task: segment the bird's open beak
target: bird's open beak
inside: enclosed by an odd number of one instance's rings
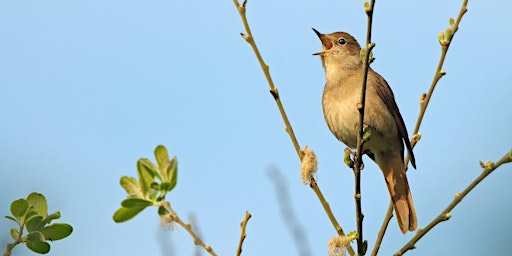
[[[316,34],[319,38],[321,40],[322,44],[323,51],[321,52],[314,53],[313,55],[319,55],[321,56],[326,53],[327,50],[331,49],[333,45],[331,41],[327,38],[327,36],[323,34],[316,30],[317,29],[312,28],[312,29]]]

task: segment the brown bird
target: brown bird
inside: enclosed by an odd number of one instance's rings
[[[363,146],[363,150],[379,167],[383,173],[389,193],[391,197],[399,226],[402,232],[413,231],[417,228],[417,219],[411,194],[406,175],[404,163],[404,142],[410,155],[411,163],[415,169],[415,160],[404,122],[394,98],[394,94],[385,79],[370,68],[368,73],[366,93],[364,123],[371,131],[371,135]],[[336,138],[351,148],[356,147],[358,133],[359,113],[356,107],[360,100],[361,94],[363,62],[360,56],[361,47],[355,39],[350,34],[343,32],[337,32],[330,34],[322,34],[313,29],[320,39],[323,46],[323,51],[315,54],[321,57],[326,79],[322,101],[324,117],[329,128]]]

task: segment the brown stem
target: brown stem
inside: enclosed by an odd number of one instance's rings
[[[242,36],[252,48],[261,67],[266,78],[268,84],[270,88],[270,92],[274,99],[285,124],[285,129],[289,136],[299,157],[302,158],[300,151],[300,147],[298,142],[280,99],[279,95],[278,90],[275,86],[269,71],[269,67],[264,61],[255,42],[246,17],[245,13],[247,0],[245,0],[240,6],[238,0],[234,0],[234,3],[242,19],[246,32],[246,34],[241,33]]]
[[[283,106],[280,100],[278,91],[274,84],[269,71],[269,66],[264,61],[258,49],[248,23],[245,13],[247,0],[245,0],[241,5],[237,0],[233,0],[236,7],[243,22],[246,33],[241,33],[241,35],[252,48],[267,80],[270,87],[270,92],[274,99],[285,124],[285,129],[291,139],[300,161],[302,161],[302,155],[298,141],[294,133]],[[331,221],[338,235],[345,236],[343,230],[336,220],[328,204],[318,186],[315,179],[311,178],[310,186],[318,197],[324,210]],[[347,249],[351,256],[355,254],[351,246],[350,245]]]
[[[161,203],[169,213],[170,218],[181,226],[191,235],[194,240],[194,244],[200,246],[206,250],[210,255],[214,256],[218,255],[213,251],[212,247],[204,243],[201,239],[193,230],[190,224],[186,224],[185,222],[181,220],[177,214],[172,208],[169,202],[168,202],[164,200]]]
[[[246,231],[245,233],[247,223],[251,217],[251,215],[247,210],[243,221],[240,223],[241,229],[241,234],[239,244],[238,246],[236,255],[239,256],[241,255],[242,249],[242,244],[246,237]]]
[[[458,15],[457,19],[454,23],[450,28],[452,32],[451,36],[449,40],[440,40],[441,48],[441,55],[430,87],[428,93],[421,96],[420,101],[420,110],[416,124],[414,130],[412,134],[413,138],[418,133],[420,128],[429,103],[432,96],[435,88],[438,82],[446,73],[442,69],[447,52],[451,42],[457,30],[461,20],[463,16],[467,11],[467,4],[468,0],[464,0],[464,1]],[[388,209],[387,213],[381,226],[381,230],[386,230],[389,223],[389,221],[392,217],[392,211],[388,210],[393,207],[391,200]],[[372,252],[372,255],[377,255],[381,243],[386,232],[379,232],[377,237],[375,246]],[[407,171],[407,166],[410,159],[409,153],[407,153],[404,163]],[[411,145],[413,149],[418,141],[412,140]]]
[[[502,157],[498,162],[494,163],[493,162],[481,163],[483,170],[481,174],[466,187],[462,193],[456,193],[455,197],[451,203],[430,223],[424,228],[419,230],[411,240],[404,245],[401,249],[393,255],[402,255],[409,250],[414,249],[417,241],[419,240],[434,227],[441,222],[448,220],[451,216],[451,212],[462,200],[466,195],[470,192],[482,181],[490,174],[499,167],[503,164],[507,163],[512,162],[512,149]]]
[[[365,6],[368,19],[367,26],[367,32],[365,48],[365,53],[363,61],[363,79],[361,93],[360,104],[357,106],[359,111],[359,134],[357,138],[357,155],[354,164],[355,186],[355,196],[354,194],[356,209],[357,239],[358,254],[363,256],[366,252],[366,246],[364,245],[363,232],[363,224],[364,214],[362,213],[361,194],[361,170],[363,150],[363,138],[364,130],[363,126],[364,122],[364,116],[366,93],[367,81],[370,59],[370,53],[374,46],[371,42],[371,37],[373,14],[373,9],[375,4],[375,0],[372,0],[368,6]]]

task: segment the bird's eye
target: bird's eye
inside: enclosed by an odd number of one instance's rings
[[[346,40],[344,38],[340,38],[338,41],[339,44],[342,45],[346,44]]]

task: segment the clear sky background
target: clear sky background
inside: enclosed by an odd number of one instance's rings
[[[327,255],[327,240],[336,234],[313,192],[300,182],[300,164],[252,50],[240,36],[243,26],[232,1],[1,1],[0,6],[0,158],[0,216],[9,215],[9,203],[36,190],[47,197],[50,212],[61,210],[61,221],[72,224],[74,231],[70,237],[52,244],[50,255],[193,255],[193,241],[181,227],[171,233],[161,230],[155,208],[148,209],[128,223],[115,224],[111,217],[127,194],[118,184],[122,175],[136,176],[135,162],[142,157],[152,158],[154,147],[163,143],[179,160],[178,185],[167,198],[183,219],[193,213],[205,241],[220,255],[234,255],[245,210],[252,213],[244,246],[244,255],[299,255],[294,239],[284,223],[270,171],[279,171],[288,190],[290,204],[306,235],[310,255]],[[461,191],[480,174],[479,160],[497,160],[511,149],[512,41],[510,14],[512,1],[471,1],[448,54],[444,68],[448,73],[439,83],[426,114],[421,131],[423,138],[415,149],[418,169],[408,173],[420,225],[424,227],[450,203],[455,193]],[[325,80],[319,57],[310,55],[322,48],[311,27],[325,33],[342,30],[349,32],[361,42],[365,41],[366,21],[362,1],[252,1],[248,3],[247,15],[256,40],[273,76],[300,144],[314,149],[319,159],[318,183],[344,230],[355,230],[352,171],[343,164],[342,157],[344,146],[332,136],[324,122],[321,107],[321,95]],[[440,53],[437,34],[448,27],[448,18],[457,16],[462,1],[377,1],[374,19],[375,62],[371,65],[391,86],[409,131],[413,130],[419,110],[418,97],[428,90]],[[452,212],[452,219],[435,227],[408,255],[510,255],[512,232],[512,165],[505,165],[486,179]],[[390,201],[381,172],[367,159],[362,182],[365,237],[371,248]],[[401,235],[394,218],[381,248],[382,255],[390,255],[411,238],[413,234]],[[9,240],[8,229],[14,226],[6,218],[0,222],[1,251]],[[24,245],[14,250],[14,255],[27,255]]]

